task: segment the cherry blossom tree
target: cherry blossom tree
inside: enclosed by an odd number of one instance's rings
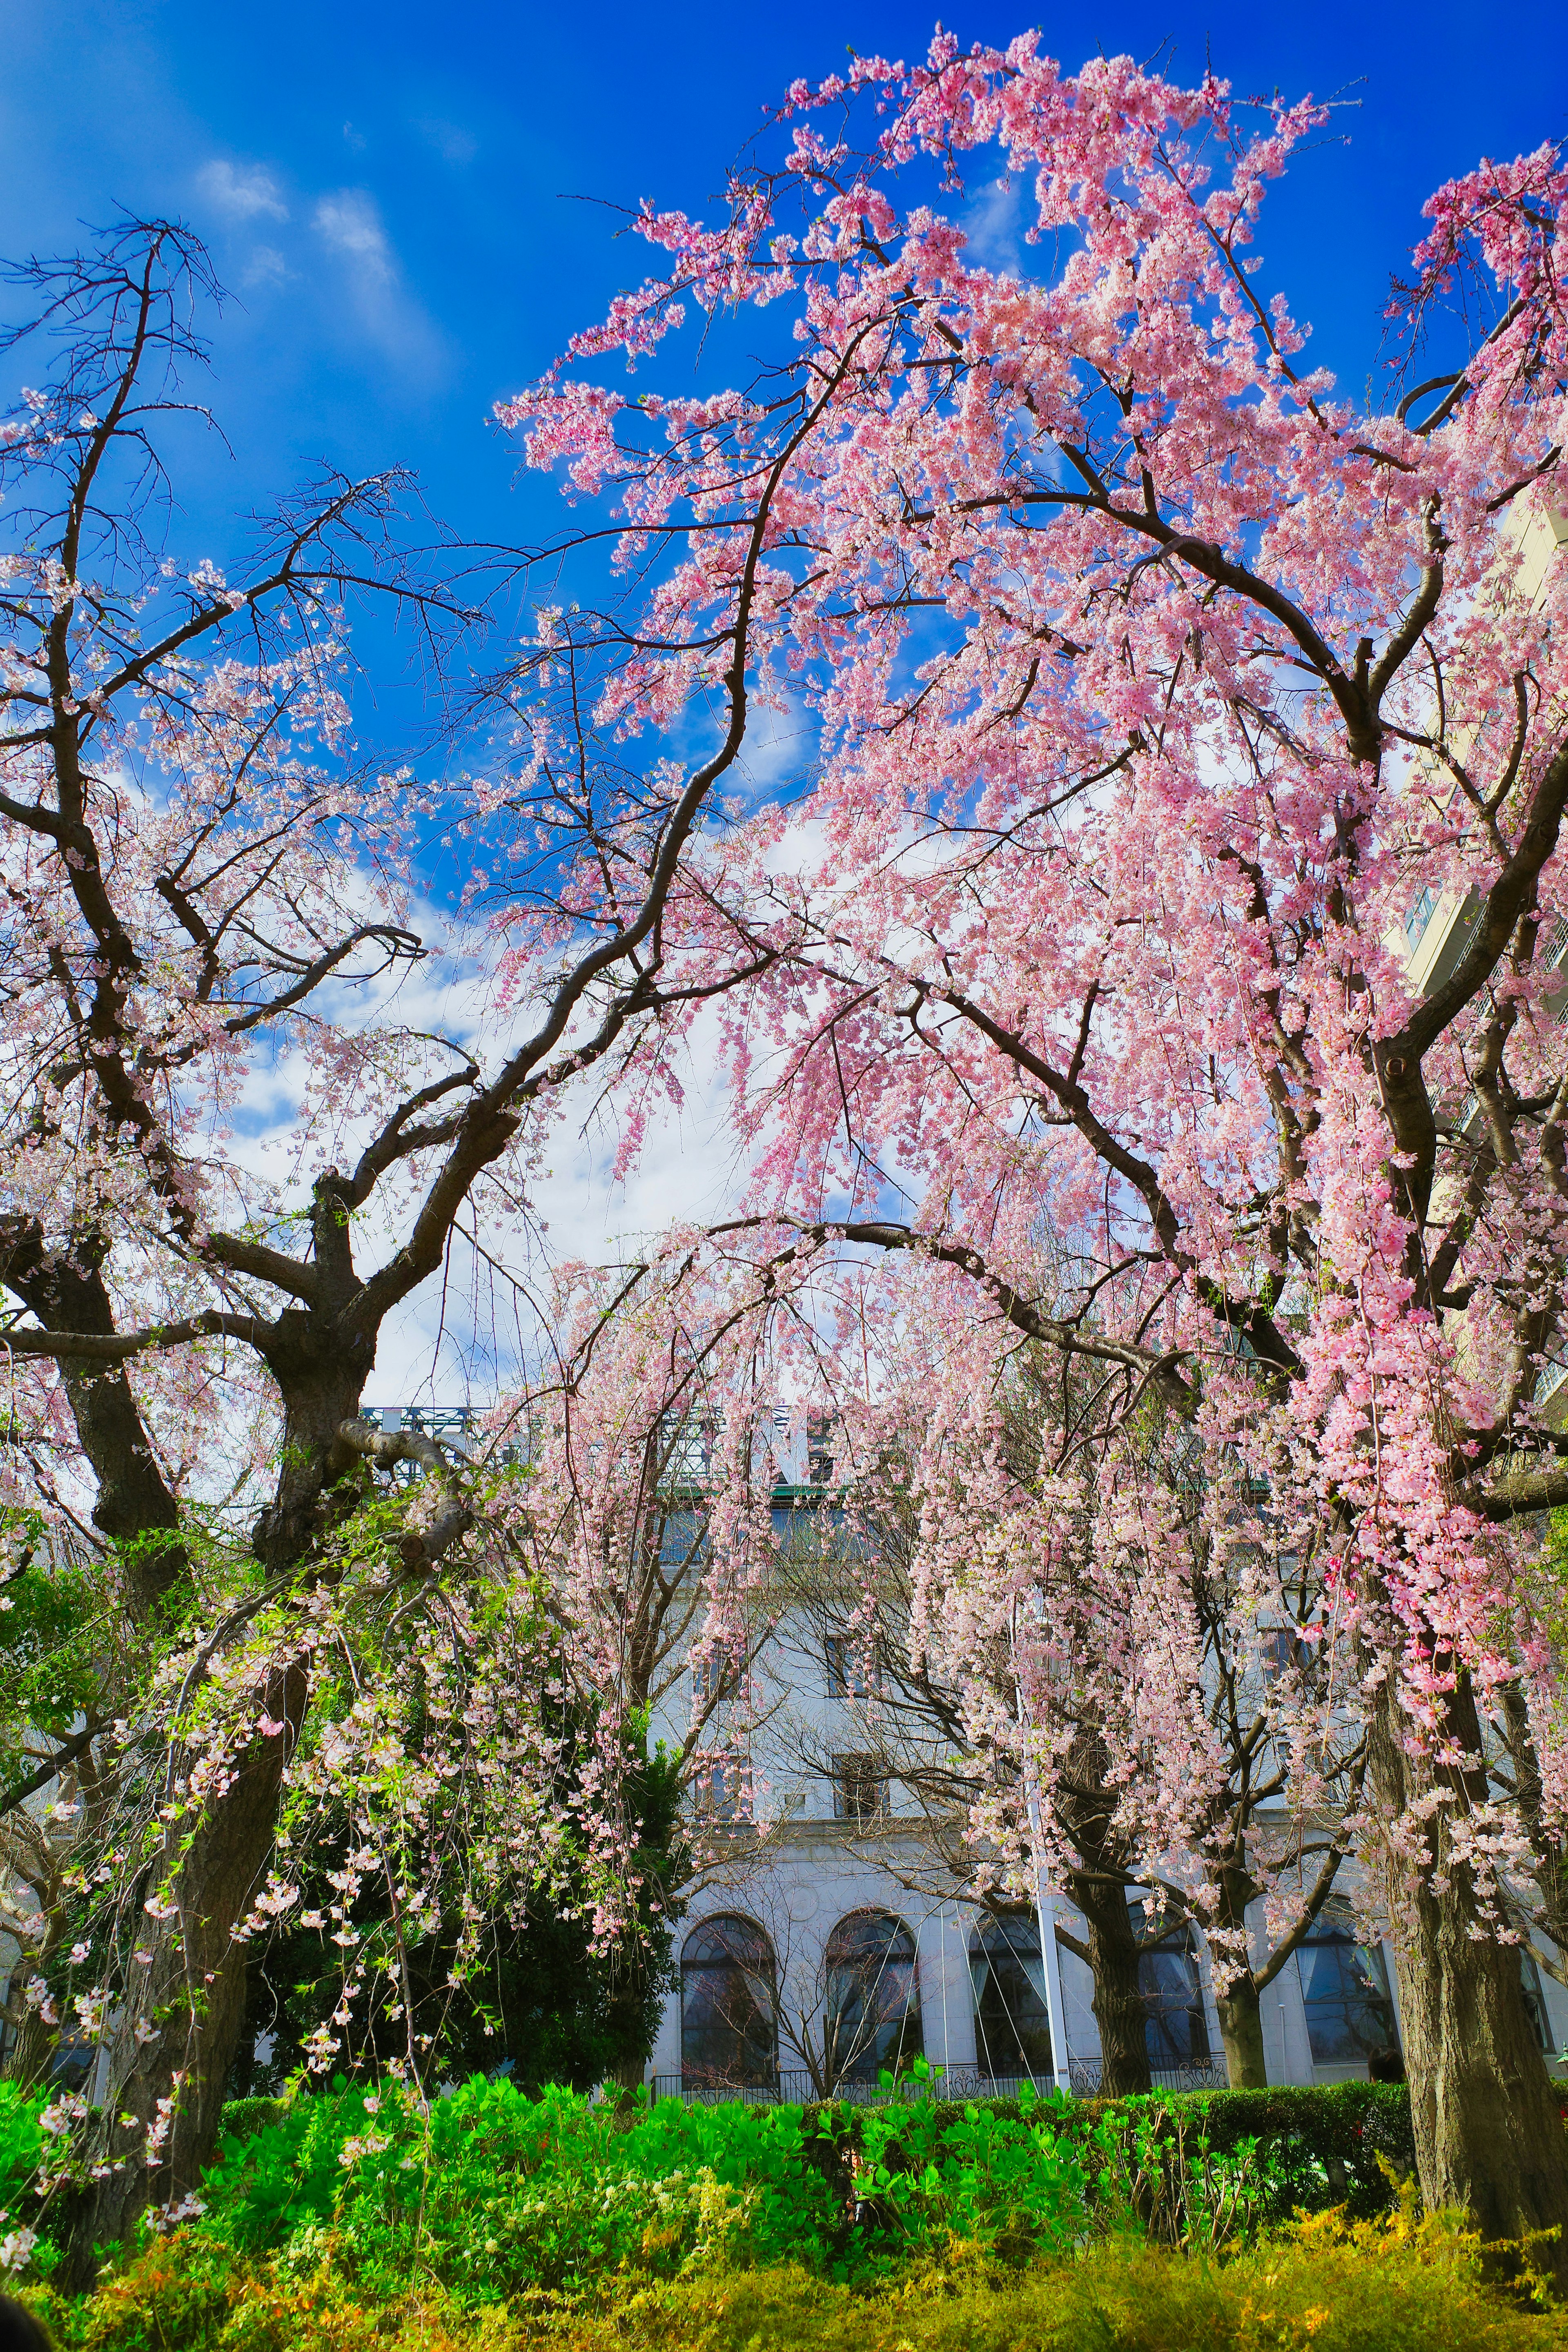
[[[473,1512],[459,1466],[410,1436],[380,1433],[358,1416],[385,1319],[444,1266],[459,1219],[515,1221],[556,1097],[587,1067],[658,1048],[663,921],[673,875],[745,731],[747,621],[738,622],[721,741],[687,769],[642,778],[599,758],[584,721],[596,690],[573,658],[533,645],[499,688],[485,781],[435,797],[410,770],[383,773],[354,749],[346,646],[351,599],[388,596],[435,657],[472,616],[448,582],[465,559],[414,543],[403,476],[313,478],[257,522],[232,573],[169,553],[168,473],[203,417],[189,391],[205,356],[195,322],[215,294],[200,246],[177,225],[130,222],[82,254],[12,272],[27,310],[7,345],[35,374],[2,430],[6,526],[0,655],[0,872],[4,872],[5,1142],[0,1247],[14,1442],[4,1460],[9,1509],[43,1507],[92,1545],[135,1672],[92,1738],[98,1786],[120,1788],[126,1834],[78,1874],[78,1895],[98,1920],[73,1950],[83,2032],[105,2041],[106,2090],[75,2139],[79,2268],[153,2197],[177,2207],[209,2152],[244,2004],[245,1938],[300,1899],[278,1832],[287,1789],[380,1790],[355,1812],[350,1879],[444,1782],[431,1754],[398,1780],[396,1675],[465,1654],[465,1600],[442,1589]],[[466,827],[474,864],[508,874],[503,937],[477,937],[494,984],[482,1018],[442,1034],[384,1000],[430,952],[432,919],[417,882],[437,822]],[[518,1799],[493,1846],[527,1874],[562,1830],[539,1794],[560,1778],[532,1724],[491,1725],[490,1770]],[[293,1165],[272,1181],[244,1149],[243,1116],[256,1088],[294,1089]],[[437,1715],[458,1736],[471,1718],[448,1673]],[[353,1660],[375,1654],[394,1685],[355,1690]],[[404,1464],[417,1482],[375,1503],[374,1480]],[[241,1540],[234,1520],[259,1483],[261,1509]],[[536,1627],[511,1628],[539,1676]]]
[[[1368,1819],[1361,1847],[1392,1922],[1423,2189],[1503,2237],[1568,2225],[1562,2128],[1523,2003],[1508,1885],[1535,1868],[1525,1809],[1489,1769],[1486,1717],[1524,1708],[1548,1827],[1562,1815],[1556,1635],[1529,1571],[1531,1516],[1568,1497],[1566,1444],[1541,1402],[1563,1308],[1564,1081],[1552,961],[1568,907],[1559,835],[1568,782],[1563,569],[1552,547],[1567,365],[1559,222],[1568,181],[1550,147],[1440,188],[1389,320],[1397,362],[1381,395],[1342,396],[1255,248],[1265,196],[1323,110],[1237,104],[1217,79],[1186,90],[1117,58],[1064,75],[1032,38],[966,52],[945,35],[914,68],[869,58],[789,97],[775,134],[734,172],[717,226],[646,207],[634,224],[658,260],[560,373],[506,408],[531,463],[563,463],[637,575],[627,604],[564,622],[572,642],[619,645],[619,714],[631,730],[698,709],[728,672],[742,594],[749,593],[757,694],[816,714],[817,746],[798,793],[700,844],[686,908],[718,973],[756,970],[729,1009],[730,1059],[775,1253],[810,1228],[955,1265],[1023,1332],[1120,1389],[1129,1418],[1152,1396],[1273,1497],[1275,1548],[1310,1536],[1366,1709]],[[643,371],[687,327],[723,349],[735,309],[774,322],[769,368],[750,391],[671,395],[581,380],[619,355]],[[1016,208],[1020,259],[994,265],[969,238],[968,192],[999,178]],[[1035,1298],[1028,1239],[1044,1216],[1087,1267],[1076,1299]],[[1416,984],[1405,928],[1431,902],[1464,910],[1444,968]]]

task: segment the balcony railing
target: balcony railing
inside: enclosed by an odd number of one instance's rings
[[[1052,2076],[992,2075],[973,2065],[954,2064],[921,2081],[906,2075],[891,2090],[873,2081],[851,2080],[841,2083],[832,2095],[840,2103],[871,2105],[923,2098],[1002,2099],[1017,2097],[1026,2084],[1043,2096],[1055,2086]],[[656,2074],[650,2086],[653,2100],[674,2098],[691,2104],[808,2105],[820,2096],[807,2070],[784,2068],[768,2081],[748,2084],[717,2082],[681,2073]],[[1223,2064],[1208,2063],[1152,2073],[1152,2086],[1157,2091],[1182,2092],[1226,2088],[1227,2077]],[[1099,2096],[1103,2069],[1099,2060],[1073,2060],[1068,2069],[1071,2092],[1078,2096]]]

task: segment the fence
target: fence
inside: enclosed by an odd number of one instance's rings
[[[1055,2087],[1052,2076],[990,2076],[974,2066],[960,2064],[933,2072],[923,2081],[906,2075],[890,2090],[871,2080],[842,2081],[830,2095],[840,2103],[868,2104],[921,2097],[981,2099],[1017,2097],[1026,2084],[1042,2095]],[[652,2099],[679,2098],[689,2104],[806,2105],[824,2095],[806,2069],[782,2069],[768,2081],[748,2084],[710,2081],[687,2074],[655,2074],[650,2086]],[[1212,2063],[1152,2073],[1151,2084],[1157,2091],[1180,2092],[1226,2088],[1227,2078],[1224,2066]],[[1100,2060],[1069,2061],[1070,2089],[1078,2096],[1098,2096],[1103,2072]]]

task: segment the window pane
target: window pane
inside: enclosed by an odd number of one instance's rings
[[[827,2072],[834,2081],[874,2081],[882,2068],[894,2070],[922,2052],[915,1939],[904,1923],[885,1913],[868,1911],[850,1914],[834,1929],[826,1948],[827,1981],[823,2035]]]
[[[864,1699],[874,1694],[879,1679],[868,1637],[839,1634],[826,1637],[825,1645],[828,1695],[840,1699]]]
[[[1147,2013],[1146,2051],[1152,2070],[1168,2072],[1209,2063],[1210,2051],[1200,1971],[1189,1928],[1181,1940],[1142,1954],[1139,1962],[1139,1984]]]
[[[1320,1928],[1302,1944],[1298,1958],[1311,2055],[1316,2064],[1364,2063],[1397,2047],[1392,2007],[1380,1955],[1365,1952],[1344,1927],[1332,1923]]]
[[[764,2085],[777,2078],[773,1958],[769,1940],[753,1923],[726,1914],[702,1923],[687,1939],[681,1958],[682,2071],[688,2084]]]
[[[872,1822],[886,1814],[888,1781],[880,1759],[875,1756],[850,1754],[833,1757],[833,1783],[836,1818],[860,1823]]]
[[[970,1956],[975,2010],[976,2059],[982,2071],[993,2076],[1049,2076],[1053,2071],[1050,2033],[1037,1921],[1031,1917],[987,1916],[971,1937]]]
[[[1546,2006],[1543,1989],[1537,1963],[1528,1953],[1521,1952],[1521,1990],[1527,2014],[1540,2047],[1549,2055],[1555,2054],[1555,2047]]]

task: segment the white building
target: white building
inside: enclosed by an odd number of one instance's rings
[[[1065,2078],[1080,2090],[1097,2086],[1100,2059],[1089,1967],[1024,1918],[999,1923],[950,1894],[921,1893],[942,1876],[922,1849],[928,1833],[879,1784],[853,1674],[854,1635],[825,1631],[823,1611],[808,1610],[793,1625],[786,1611],[770,1647],[772,1756],[752,1759],[753,1769],[783,1770],[782,1818],[752,1852],[739,1833],[731,1868],[710,1869],[680,1929],[679,1980],[667,2003],[647,2074],[658,2091],[698,2095],[726,2074],[801,2095],[820,2091],[848,2043],[849,2079],[874,2080],[879,2061],[918,2049],[953,2083]],[[1335,1899],[1264,1996],[1264,2033],[1269,2081],[1307,2084],[1366,2075],[1373,2058],[1398,2047],[1392,1952],[1360,1948],[1348,1903]],[[1150,2060],[1157,2080],[1173,2085],[1225,2082],[1212,1985],[1200,1938],[1144,1959]],[[1443,984],[1462,955],[1477,911],[1473,895],[1420,888],[1394,940],[1421,994]],[[1526,1993],[1553,2072],[1568,2037],[1568,1992],[1525,1959]],[[1525,593],[1536,597],[1568,541],[1568,515],[1521,522]],[[810,1497],[805,1460],[787,1461],[787,1416],[780,1415],[773,1445],[780,1465],[774,1519]],[[1067,1932],[1083,1937],[1070,1906],[1047,1890]],[[1552,1366],[1541,1391],[1568,1394],[1563,1366]],[[1568,926],[1547,950],[1568,971]],[[671,1719],[662,1727],[678,1740],[687,1727]]]
[[[1100,2084],[1100,2048],[1089,1968],[1053,1936],[1043,1948],[1037,1912],[996,1914],[952,1891],[952,1847],[901,1794],[873,1745],[875,1708],[853,1625],[835,1631],[816,1595],[809,1605],[778,1610],[758,1665],[744,1747],[715,1772],[705,1817],[710,1842],[677,1939],[677,1972],[646,2073],[655,2095],[815,2095],[870,2090],[881,2068],[922,2055],[955,2092],[1031,2080],[1089,2093]],[[1265,1995],[1263,2021],[1269,2081],[1306,2084],[1367,2076],[1370,2063],[1398,2055],[1391,1952],[1361,1948],[1348,1903],[1333,1900]],[[1206,1955],[1197,1935],[1142,1959],[1149,2058],[1156,2083],[1170,2088],[1222,2086],[1226,2079]],[[1549,2058],[1568,2042],[1568,1994],[1526,1963],[1526,1983]],[[814,1507],[837,1515],[810,1487],[780,1480],[773,1497],[780,1549]],[[677,1744],[689,1727],[673,1696],[654,1732]],[[1045,1891],[1065,1931],[1082,1939],[1084,1926],[1063,1899]],[[761,1829],[750,1822],[753,1784]]]

